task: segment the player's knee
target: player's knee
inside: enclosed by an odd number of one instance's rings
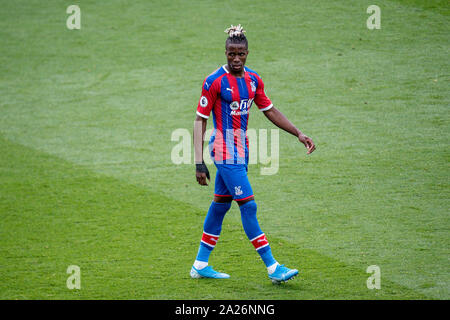
[[[257,206],[255,201],[250,201],[240,207],[241,211],[241,217],[244,230],[246,234],[249,239],[253,239],[254,237],[259,235],[262,234],[261,228],[260,227],[256,216],[257,210]]]
[[[240,206],[240,208],[241,214],[243,218],[249,217],[256,216],[257,209],[257,205],[255,201],[253,200],[250,201]]]
[[[221,210],[226,213],[231,207],[232,203],[232,201],[228,201],[230,202],[222,202],[218,203],[220,207],[221,205],[223,209]]]
[[[206,232],[213,234],[219,234],[221,230],[223,220],[225,215],[231,206],[231,202],[227,203],[217,203],[213,201],[209,209],[208,213],[204,222],[204,226],[203,227]]]

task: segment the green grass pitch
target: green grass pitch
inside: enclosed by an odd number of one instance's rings
[[[449,138],[449,89],[450,9],[448,1],[391,0],[305,1],[38,1],[2,1],[0,17],[0,299],[450,299]],[[299,278],[277,287],[268,280],[265,267],[244,234],[236,203],[226,217],[219,242],[211,257],[210,265],[233,276],[227,281],[193,280],[188,274],[198,248],[203,220],[212,198],[213,186],[201,187],[195,181],[193,165],[171,163],[171,133],[180,127],[191,131],[203,78],[224,63],[225,27],[240,23],[246,28],[250,53],[246,64],[260,74],[265,81],[266,93],[285,115],[316,142],[317,150],[309,157],[294,137],[280,131],[279,171],[274,175],[259,175],[262,164],[250,165],[249,174],[258,205],[258,218],[278,261],[300,270]],[[367,7],[375,3],[381,8],[381,29],[371,31],[366,27]],[[68,30],[66,8],[74,3],[81,7],[81,30]],[[368,290],[366,267],[377,264],[381,271],[381,289]],[[73,264],[81,269],[81,289],[68,290],[66,269]],[[248,127],[256,129],[274,128],[256,108],[252,111]],[[216,169],[209,165],[213,177]]]

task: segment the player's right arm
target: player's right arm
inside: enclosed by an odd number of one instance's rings
[[[206,131],[207,119],[197,115],[194,124],[194,157],[196,168],[196,178],[197,182],[201,185],[208,185],[207,180],[210,180],[209,172],[204,162],[203,157],[204,136]]]
[[[194,159],[196,167],[196,179],[200,185],[208,185],[207,180],[210,180],[209,172],[204,162],[203,157],[204,136],[205,134],[207,122],[212,109],[216,101],[217,96],[216,85],[215,83],[209,83],[208,78],[203,82],[202,93],[197,108],[196,114],[197,114],[194,124]]]

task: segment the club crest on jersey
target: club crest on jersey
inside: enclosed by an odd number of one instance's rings
[[[238,196],[243,194],[243,191],[241,190],[241,186],[235,186],[235,195]]]
[[[205,107],[208,105],[208,99],[204,96],[203,95],[200,99],[200,106],[204,108]]]
[[[255,92],[256,90],[256,86],[254,81],[251,81],[250,83],[252,92]]]

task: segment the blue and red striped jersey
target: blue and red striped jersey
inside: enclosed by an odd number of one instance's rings
[[[204,80],[203,84],[202,93],[197,108],[197,115],[204,118],[208,119],[212,110],[214,129],[209,144],[211,156],[215,163],[238,164],[247,164],[249,156],[247,130],[250,109],[254,101],[261,111],[269,110],[273,106],[271,101],[266,95],[264,91],[264,83],[258,74],[254,71],[246,67],[244,77],[238,78],[229,73],[223,65],[215,71]]]

